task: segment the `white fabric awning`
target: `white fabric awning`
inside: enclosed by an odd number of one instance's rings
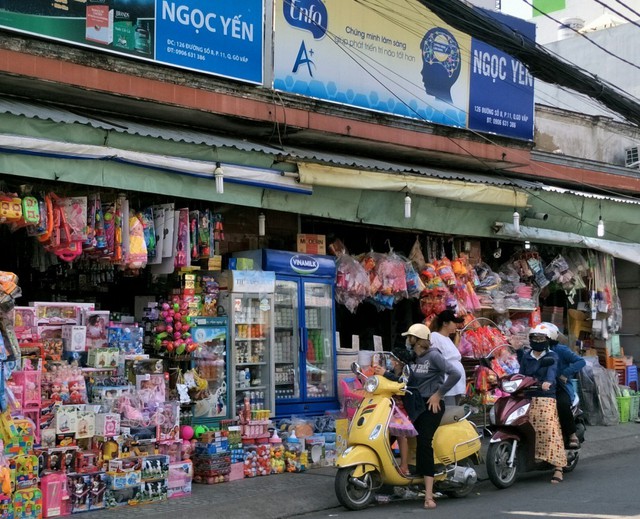
[[[614,257],[628,261],[640,265],[640,244],[628,243],[608,240],[583,236],[573,233],[530,227],[524,226],[520,226],[520,232],[516,232],[515,228],[513,224],[501,222],[495,222],[495,235],[504,237],[537,242],[571,246],[580,246],[606,253]]]
[[[398,173],[386,173],[364,170],[335,167],[311,163],[298,162],[299,177],[301,184],[339,188],[403,192],[407,191],[411,194],[465,202],[514,207],[526,207],[529,195],[512,187],[507,188],[491,185],[453,180],[445,180]]]
[[[48,139],[26,137],[13,135],[0,135],[0,151],[31,154],[63,158],[90,160],[108,160],[197,177],[214,179],[214,173],[217,163],[151,153],[134,151],[111,147],[56,141]],[[279,171],[261,168],[256,168],[225,163],[221,163],[225,182],[247,185],[267,189],[273,189],[305,194],[312,194],[312,187],[299,182],[294,178],[284,175]]]

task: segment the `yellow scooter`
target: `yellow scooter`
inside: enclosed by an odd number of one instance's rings
[[[337,461],[338,470],[335,480],[335,492],[340,503],[348,509],[359,510],[368,506],[374,501],[376,492],[383,486],[408,487],[417,491],[424,490],[424,478],[419,476],[404,476],[399,469],[399,463],[394,457],[390,443],[389,424],[395,408],[393,395],[405,395],[410,370],[406,366],[398,383],[377,375],[366,378],[357,363],[352,363],[352,371],[364,381],[364,396],[349,426],[347,448]],[[441,423],[434,436],[433,442],[436,471],[434,479],[434,490],[450,497],[464,497],[470,493],[477,480],[477,474],[471,465],[480,463],[481,438],[475,425],[466,419],[470,413],[464,414],[464,407],[457,406],[446,410]]]

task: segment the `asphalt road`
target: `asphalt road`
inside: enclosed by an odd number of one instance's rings
[[[508,490],[498,490],[488,481],[479,482],[474,493],[464,499],[451,499],[444,497],[437,499],[437,509],[424,511],[421,500],[406,500],[380,504],[359,512],[352,512],[341,507],[296,517],[306,518],[335,518],[356,519],[360,517],[388,519],[419,514],[423,517],[489,519],[503,518],[516,519],[552,518],[563,519],[640,519],[640,491],[638,485],[638,473],[640,465],[640,450],[636,450],[613,456],[581,460],[573,473],[565,475],[565,481],[555,485],[550,484],[551,472],[539,472],[526,475]]]

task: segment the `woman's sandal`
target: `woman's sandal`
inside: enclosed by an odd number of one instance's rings
[[[424,504],[424,508],[427,509],[435,509],[437,506],[436,502],[431,498],[426,498]]]
[[[551,479],[551,483],[555,484],[559,483],[563,481],[563,470],[561,469],[554,469],[553,477]],[[560,477],[558,475],[559,473]]]
[[[568,445],[568,449],[573,449],[571,450],[579,449],[580,447],[580,443],[578,438],[571,438],[569,441]]]

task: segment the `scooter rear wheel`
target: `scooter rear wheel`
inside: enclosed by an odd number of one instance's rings
[[[487,471],[490,480],[497,488],[502,489],[509,488],[516,480],[518,470],[517,455],[513,467],[509,467],[508,463],[511,453],[512,447],[512,443],[507,441],[502,442],[490,444],[486,457]]]
[[[369,506],[373,501],[375,497],[374,490],[374,477],[370,471],[360,478],[354,478],[353,473],[357,467],[346,467],[338,470],[335,479],[335,490],[337,498],[341,505],[351,510],[361,510]]]

